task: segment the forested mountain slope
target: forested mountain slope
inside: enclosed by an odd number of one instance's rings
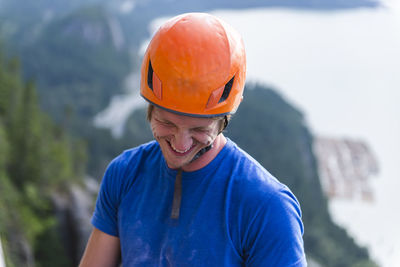
[[[40,110],[37,100],[35,85],[31,82],[26,83],[21,80],[18,60],[6,60],[0,51],[0,234],[6,259],[7,266],[31,266],[35,263],[39,266],[70,266],[68,258],[61,241],[61,236],[58,231],[59,223],[56,219],[51,199],[53,194],[63,194],[68,184],[79,183],[84,175],[85,171],[86,154],[85,147],[82,143],[72,138],[61,128],[52,123],[48,116]]]

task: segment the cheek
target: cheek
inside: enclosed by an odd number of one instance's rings
[[[213,131],[206,133],[198,133],[193,134],[193,138],[199,142],[205,145],[209,145],[214,142],[219,133],[218,131],[219,127],[216,126],[220,125],[216,122],[213,128]]]
[[[206,145],[210,145],[215,139],[217,135],[216,133],[214,134],[198,134],[193,136],[194,139],[201,143]]]
[[[172,131],[169,129],[165,127],[160,126],[155,124],[152,124],[151,127],[152,132],[154,137],[157,139],[164,137],[166,137],[172,135]]]

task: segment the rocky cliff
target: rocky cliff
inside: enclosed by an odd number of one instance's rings
[[[328,198],[345,198],[349,199],[356,198],[360,198],[366,201],[374,201],[373,190],[370,184],[370,180],[378,173],[379,169],[378,163],[376,158],[370,147],[365,142],[358,140],[354,140],[342,138],[335,138],[319,137],[314,140],[314,152],[317,158],[318,164],[318,168],[322,187]]]
[[[94,200],[95,200],[99,189],[99,185],[95,179],[88,177],[84,179],[84,186],[79,186],[76,184],[71,184],[68,189],[68,193],[64,195],[54,194],[52,198],[55,209],[56,216],[59,223],[63,242],[65,248],[73,266],[77,266],[79,262],[84,250],[92,228],[90,221],[94,207]]]

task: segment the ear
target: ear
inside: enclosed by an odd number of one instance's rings
[[[222,127],[220,127],[220,130],[218,134],[222,133],[226,128],[229,122],[228,117],[225,115],[223,119],[221,119],[222,125]]]
[[[149,122],[150,122],[152,117],[152,113],[154,109],[154,106],[151,104],[149,104],[147,110],[147,112],[146,117]]]

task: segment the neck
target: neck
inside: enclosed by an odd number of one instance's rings
[[[210,150],[205,153],[200,157],[194,161],[182,167],[182,170],[186,172],[190,172],[198,170],[206,166],[207,165],[215,158],[225,145],[227,141],[224,135],[221,132],[214,141],[213,146]]]

